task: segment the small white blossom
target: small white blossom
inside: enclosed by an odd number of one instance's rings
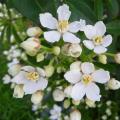
[[[10,83],[11,81],[11,77],[7,74],[1,79],[3,79],[3,83],[6,84]]]
[[[50,115],[51,113],[50,119],[53,120],[60,120],[61,118],[61,114],[62,108],[57,105],[55,105],[54,104],[53,109],[50,110]]]
[[[104,35],[106,31],[106,27],[102,21],[98,21],[94,26],[90,25],[86,25],[85,29],[84,27],[84,32],[86,36],[89,40],[84,40],[83,42],[86,47],[91,50],[95,50],[93,51],[97,54],[105,53],[107,50],[106,46],[107,48],[112,42],[112,36],[110,35],[105,35],[107,36]]]
[[[65,4],[64,4],[58,8],[57,11],[58,16],[58,20],[51,15],[51,14],[47,12],[48,13],[40,14],[39,16],[41,25],[44,27],[51,29],[51,31],[45,32],[44,33],[44,38],[49,42],[53,42],[51,43],[59,41],[62,36],[64,38],[62,39],[66,42],[73,43],[79,43],[80,41],[81,40],[72,33],[77,33],[79,30],[81,26],[80,23],[81,22],[75,21],[71,23],[68,22],[68,21],[70,17],[71,13],[69,9],[69,6]]]
[[[44,90],[47,86],[48,82],[45,77],[45,71],[43,69],[36,67],[38,68],[35,68],[31,66],[25,66],[23,67],[22,67],[20,72],[14,77],[13,78],[11,81],[17,84],[23,84],[23,89],[26,95],[27,94],[32,94],[39,90]]]
[[[99,101],[101,96],[100,94],[100,90],[98,86],[94,83],[96,82],[104,84],[109,81],[110,77],[109,72],[102,69],[97,70],[96,71],[94,66],[93,64],[88,62],[84,62],[83,64],[82,62],[79,69],[71,69],[74,67],[69,67],[71,68],[70,71],[66,72],[64,76],[66,80],[72,84],[74,84],[72,89],[71,96],[74,100],[80,100],[86,95],[88,99],[95,101]]]

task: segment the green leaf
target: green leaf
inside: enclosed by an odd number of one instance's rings
[[[114,21],[107,23],[106,27],[107,25],[107,32],[111,34],[118,35],[120,35],[120,20],[114,20]]]
[[[36,23],[39,23],[39,14],[43,12],[52,12],[52,10],[55,16],[55,14],[58,1],[54,0],[48,0],[50,1],[46,0],[20,0],[22,1],[16,0],[8,0],[7,3],[8,6],[11,7],[15,8],[24,16],[30,19],[31,20]]]
[[[104,9],[103,6],[103,0],[95,0],[94,3],[94,7],[95,13],[97,17],[98,20],[102,20],[103,16]]]
[[[110,18],[116,18],[119,14],[119,5],[118,0],[107,0],[106,2],[108,10],[108,14]]]
[[[89,5],[82,1],[76,0],[72,1],[74,0],[70,0],[66,2],[70,7],[72,12],[71,18],[73,19],[71,20],[79,20],[81,17],[81,19],[85,19],[88,23],[93,23],[97,21],[95,20],[97,20],[95,15],[93,11]]]

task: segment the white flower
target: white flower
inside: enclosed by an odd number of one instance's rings
[[[3,79],[3,83],[6,84],[10,83],[11,81],[11,77],[7,74],[1,79]]]
[[[62,108],[57,105],[55,105],[52,107],[54,108],[50,110],[50,115],[51,113],[50,119],[53,120],[60,120],[61,116],[61,114]]]
[[[48,41],[54,43],[52,42],[56,42],[59,41],[62,36],[64,38],[62,39],[66,42],[75,43],[79,43],[80,41],[81,40],[72,33],[77,33],[79,31],[80,27],[80,22],[76,21],[73,22],[69,24],[68,20],[69,20],[71,13],[69,10],[69,6],[65,4],[64,4],[58,8],[57,11],[58,16],[58,20],[51,15],[51,14],[47,12],[48,13],[40,14],[39,16],[42,27],[43,26],[47,28],[51,29],[51,31],[45,32],[44,33],[44,38]]]
[[[56,101],[63,101],[65,97],[65,95],[63,91],[59,89],[55,89],[53,92],[53,99]]]
[[[81,120],[81,113],[77,110],[73,110],[70,114],[70,120]]]
[[[40,42],[38,38],[32,37],[30,38],[29,38],[23,42],[21,43],[21,47],[25,50],[27,54],[31,56],[35,56],[39,50],[40,48]]]
[[[38,68],[35,68],[31,66],[25,66],[21,68],[21,70],[11,81],[17,84],[23,84],[24,86],[23,85],[23,89],[26,95],[27,94],[32,94],[39,90],[44,90],[47,86],[48,82],[45,77],[45,73],[43,69],[36,67]]]
[[[94,66],[93,64],[88,62],[83,62],[85,63],[81,63],[80,68],[76,67],[78,69],[74,69],[76,68],[74,67],[70,67],[70,71],[66,72],[64,76],[66,80],[72,84],[74,84],[72,89],[71,96],[74,100],[80,100],[86,95],[88,99],[95,101],[99,101],[101,96],[100,93],[99,87],[94,83],[96,82],[101,83],[103,84],[109,81],[110,77],[109,72],[102,69],[97,70],[96,71]],[[75,63],[72,64],[72,65],[73,66]],[[71,68],[75,68],[73,69]]]
[[[95,53],[99,54],[103,53],[107,51],[107,50],[106,46],[107,48],[112,42],[112,36],[110,35],[105,35],[107,36],[104,35],[106,31],[106,27],[102,21],[98,21],[94,26],[90,25],[86,25],[85,29],[84,27],[84,32],[86,36],[89,40],[84,40],[83,42],[86,47],[91,50],[94,50]]]

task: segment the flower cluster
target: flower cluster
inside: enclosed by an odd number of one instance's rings
[[[85,103],[89,107],[96,107],[95,102],[101,100],[102,94],[100,91],[99,83],[103,84],[108,89],[116,90],[120,88],[120,82],[114,78],[111,78],[109,70],[99,67],[96,62],[99,62],[103,64],[107,64],[107,55],[114,57],[116,62],[120,64],[120,53],[114,55],[110,53],[107,53],[107,48],[112,42],[112,35],[106,35],[106,28],[105,24],[101,21],[96,22],[95,25],[91,25],[87,24],[85,20],[81,19],[78,21],[69,22],[71,12],[68,5],[64,4],[57,9],[58,19],[57,19],[50,13],[40,13],[39,18],[42,27],[34,27],[28,28],[27,32],[28,38],[19,45],[23,49],[18,50],[17,47],[13,47],[8,51],[3,52],[7,57],[8,60],[14,60],[13,64],[9,66],[8,73],[3,77],[4,83],[10,83],[14,84],[14,91],[13,96],[17,98],[23,98],[24,95],[31,94],[31,100],[33,104],[33,110],[35,111],[38,109],[42,108],[42,100],[46,100],[50,93],[52,92],[50,99],[54,98],[53,99],[56,103],[53,104],[53,109],[50,110],[50,120],[62,120],[62,108],[66,109],[70,108],[71,111],[69,116],[64,117],[63,119],[68,120],[81,120],[81,114],[79,110],[73,107],[81,103]],[[63,108],[55,104],[59,102],[63,102]],[[79,37],[81,32],[84,34],[84,39]],[[15,58],[19,58],[19,62],[15,61]],[[23,51],[26,52],[22,55]]]

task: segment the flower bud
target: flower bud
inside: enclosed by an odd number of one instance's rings
[[[20,64],[16,64],[12,65],[10,68],[9,66],[8,73],[13,76],[14,76],[18,74],[20,72],[21,66]]]
[[[119,81],[114,79],[115,78],[113,78],[109,80],[107,84],[107,87],[112,90],[116,90],[120,88],[120,82]]]
[[[99,62],[104,63],[102,64],[107,64],[107,56],[105,55],[99,55]]]
[[[60,54],[60,47],[56,46],[54,46],[52,52],[53,50],[53,52],[56,56]]]
[[[73,110],[70,114],[70,120],[81,120],[81,113],[77,110]]]
[[[58,102],[63,101],[65,97],[65,95],[63,91],[59,89],[55,89],[53,92],[53,99]]]
[[[64,89],[65,96],[67,97],[71,97],[71,94],[73,86],[71,85],[70,85]]]
[[[21,55],[21,59],[26,61],[27,60],[28,60],[27,56],[25,52],[24,51]]]
[[[116,53],[118,54],[115,54],[114,58],[116,63],[120,64],[120,53]]]
[[[62,53],[68,56],[70,56],[75,57],[75,58],[80,56],[82,51],[82,49],[80,45],[78,44],[68,44],[70,43],[66,44],[62,47]]]
[[[42,101],[43,97],[43,95],[44,95],[42,91],[39,91],[35,92],[33,95],[32,93],[31,102],[34,104],[38,104]]]
[[[13,97],[18,98],[23,98],[24,94],[23,85],[16,85],[14,89]]]
[[[79,105],[80,104],[80,100],[72,100],[72,103],[75,105]]]
[[[43,61],[44,59],[44,55],[41,53],[39,53],[36,58],[36,61],[39,62]]]
[[[70,48],[69,49],[69,55],[76,58],[77,57],[79,57],[81,55],[82,49],[80,45],[78,44],[71,44]]]
[[[32,28],[28,28],[27,33],[28,36],[33,37],[38,37],[42,34],[42,30],[38,27],[30,27]]]
[[[70,100],[68,99],[67,98],[64,102],[64,107],[65,109],[69,108],[70,104]]]
[[[81,68],[80,70],[81,66],[81,62],[79,61],[75,61],[77,62],[73,62],[70,66],[70,70],[79,70],[80,72]]]
[[[96,107],[95,103],[96,102],[89,99],[87,97],[85,101],[88,106],[89,107],[93,108]]]
[[[51,77],[54,73],[54,67],[52,65],[49,65],[44,67],[45,68],[46,76],[47,77]]]
[[[4,85],[5,84],[9,84],[11,81],[11,77],[7,74],[2,78],[3,80]]]
[[[39,50],[40,48],[40,44],[39,39],[32,37],[30,38],[29,38],[25,41],[21,43],[21,47],[25,50],[27,54],[31,56],[35,56]]]

